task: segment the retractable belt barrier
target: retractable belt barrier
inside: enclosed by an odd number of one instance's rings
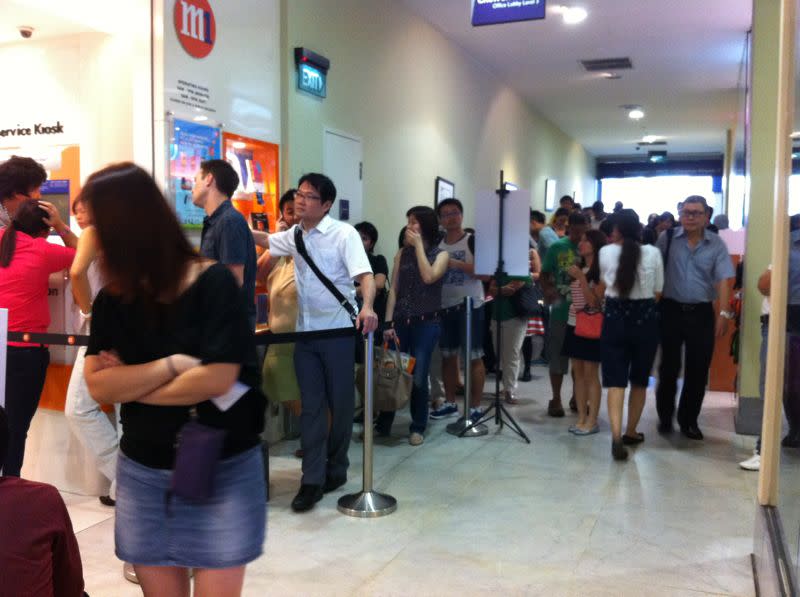
[[[362,491],[340,497],[338,504],[339,511],[350,516],[369,518],[384,516],[396,511],[397,501],[391,496],[373,490],[373,428],[369,423],[373,418],[373,400],[374,384],[373,373],[374,351],[374,331],[363,336],[365,347],[365,385],[364,408],[363,478]],[[257,334],[255,344],[262,345],[288,343],[306,340],[356,336],[359,332],[353,327],[347,327],[305,332]],[[88,346],[88,335],[20,332],[8,332],[8,341],[48,345]],[[471,343],[471,320],[472,302],[468,297],[463,304],[400,320],[405,324],[434,319],[442,315],[465,310],[465,363],[469,362]],[[448,431],[461,437],[485,435],[487,431],[484,425],[473,424],[469,417],[470,380],[467,375],[467,390],[465,394],[464,421]],[[394,326],[391,321],[379,327],[377,333]]]
[[[256,345],[265,345],[291,343],[299,341],[357,336],[358,331],[353,327],[299,332],[277,333],[268,332],[256,335],[255,341]],[[18,332],[8,331],[8,342],[19,342],[45,345],[88,346],[89,335],[27,332]],[[421,315],[402,319],[403,323],[410,324],[414,322],[430,320],[448,313],[463,310],[465,305],[460,304],[455,306],[431,312]],[[392,327],[392,323],[384,323],[375,331],[382,331]]]

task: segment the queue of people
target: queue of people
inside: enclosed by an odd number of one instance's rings
[[[333,181],[321,174],[305,174],[280,200],[276,233],[252,231],[230,202],[240,179],[225,160],[203,161],[195,178],[192,199],[205,213],[199,254],[188,243],[165,197],[149,174],[129,162],[110,166],[91,175],[72,209],[83,232],[79,240],[61,220],[55,207],[38,196],[46,174],[32,159],[14,157],[0,167],[0,268],[0,305],[10,308],[10,330],[45,332],[48,326],[47,275],[69,268],[80,330],[90,335],[89,347],[79,352],[68,393],[66,414],[71,426],[112,486],[102,503],[116,507],[116,552],[148,595],[168,587],[173,595],[189,594],[188,568],[193,568],[196,591],[213,586],[218,594],[240,594],[246,564],[261,555],[266,525],[266,453],[262,439],[266,399],[283,403],[300,420],[302,480],[290,507],[302,513],[347,482],[355,402],[353,374],[357,356],[353,335],[303,338],[293,344],[270,345],[260,366],[255,352],[255,285],[265,283],[269,292],[271,332],[309,332],[350,327],[365,335],[383,323],[383,339],[415,359],[410,405],[409,445],[422,446],[429,421],[458,415],[478,422],[486,373],[484,349],[488,322],[503,329],[497,369],[506,404],[518,405],[518,380],[530,379],[530,365],[546,348],[552,393],[546,412],[563,418],[563,378],[572,371],[576,422],[567,430],[576,437],[598,434],[602,387],[607,388],[613,459],[626,460],[629,448],[645,441],[638,427],[657,347],[662,347],[657,403],[661,433],[672,431],[681,350],[686,349],[685,379],[676,421],[687,438],[703,439],[698,423],[714,339],[724,333],[729,313],[710,310],[715,297],[726,307],[732,267],[723,243],[708,228],[708,205],[697,195],[682,201],[678,228],[663,213],[643,228],[636,213],[621,206],[608,216],[599,201],[584,210],[565,196],[547,226],[542,212],[531,211],[529,275],[496,280],[475,273],[475,234],[463,228],[463,204],[454,198],[408,210],[391,271],[383,257],[374,253],[379,231],[367,221],[351,226],[329,216],[337,194]],[[4,476],[19,477],[27,432],[44,382],[49,356],[45,346],[10,342],[7,396],[9,443],[2,463]],[[520,311],[515,296],[539,288],[546,306],[535,314]],[[440,351],[444,401],[431,402],[431,360]],[[470,378],[469,412],[458,413],[461,368]],[[373,422],[378,436],[391,434],[395,411],[382,411]],[[466,347],[464,297],[472,297],[472,344]],[[124,223],[147,220],[154,227],[146,239]],[[64,247],[45,241],[52,228],[62,237]],[[120,422],[115,426],[101,407],[113,406]],[[630,384],[628,419],[623,431],[623,403]]]

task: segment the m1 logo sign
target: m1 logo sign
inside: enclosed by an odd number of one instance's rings
[[[174,7],[174,20],[176,32],[182,46],[187,53],[195,58],[201,59],[205,57],[212,51],[216,38],[216,28],[214,15],[207,0],[176,0]]]

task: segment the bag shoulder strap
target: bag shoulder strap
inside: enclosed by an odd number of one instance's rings
[[[320,281],[346,311],[354,323],[358,315],[357,314],[352,304],[334,284],[330,279],[323,274],[309,254],[305,245],[301,228],[298,224],[295,228],[294,238],[296,247],[298,252],[303,258]]]

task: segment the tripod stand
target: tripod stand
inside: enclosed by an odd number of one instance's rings
[[[495,424],[502,426],[506,424],[527,443],[531,443],[528,437],[502,403],[500,395],[501,372],[497,372],[496,376],[494,400],[490,407],[486,410],[480,420],[464,429],[459,435],[466,433],[471,427],[475,427],[494,418]],[[509,192],[505,187],[503,170],[500,170],[500,185],[496,192],[499,200],[498,259],[497,266],[494,276],[499,288],[500,281],[505,277],[503,254],[504,230],[504,214],[505,200]],[[501,343],[502,329],[500,315],[500,301],[510,300],[499,293],[494,300],[498,302],[495,307],[497,368],[502,361],[502,347]]]

